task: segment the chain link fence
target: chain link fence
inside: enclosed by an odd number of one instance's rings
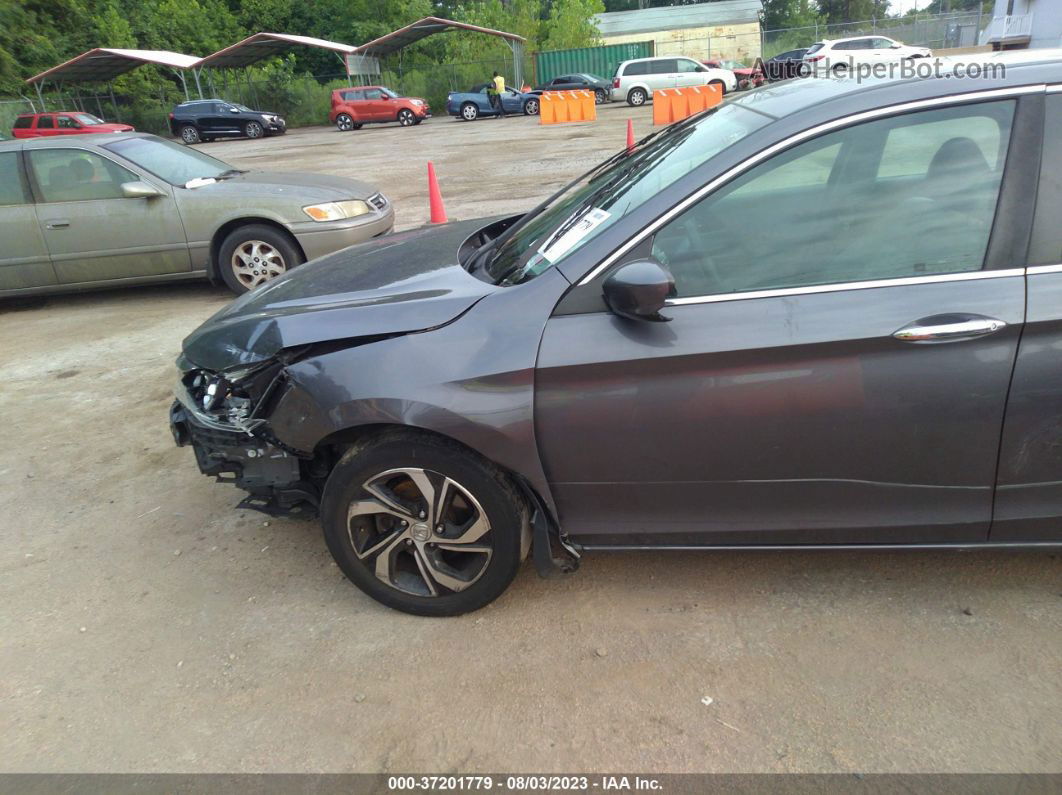
[[[992,14],[979,11],[931,15],[927,14],[910,17],[874,19],[865,21],[762,31],[762,55],[765,59],[791,49],[805,48],[818,41],[859,36],[882,35],[910,45],[941,49],[977,46],[980,33],[991,22]]]

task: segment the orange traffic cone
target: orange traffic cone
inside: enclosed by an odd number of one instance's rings
[[[632,151],[635,147],[635,140],[633,128],[633,123],[632,119],[628,119],[627,128],[627,150]]]
[[[447,223],[447,217],[440,190],[436,176],[433,163],[428,160],[428,172],[430,215],[430,222],[434,224],[439,223]]]

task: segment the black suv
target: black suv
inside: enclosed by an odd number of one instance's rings
[[[595,100],[597,104],[602,104],[608,100],[612,86],[612,81],[598,76],[586,73],[572,73],[559,76],[547,83],[534,87],[534,93],[540,93],[544,91],[577,90],[590,90],[595,92]]]
[[[177,105],[169,116],[171,133],[187,144],[193,144],[219,137],[234,137],[241,136],[254,139],[273,134],[283,134],[286,130],[285,120],[275,113],[255,110],[239,104],[216,99],[188,101]]]

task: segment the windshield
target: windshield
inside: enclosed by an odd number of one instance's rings
[[[158,138],[128,138],[105,145],[105,147],[167,182],[176,186],[183,186],[193,180],[202,179],[214,179],[239,172],[228,164],[190,148]]]
[[[522,220],[509,236],[502,239],[494,256],[486,268],[495,283],[516,284],[537,276],[619,221],[676,181],[720,152],[769,122],[771,118],[736,104],[727,104],[668,128],[629,155],[617,157],[611,166],[572,183],[535,214]]]
[[[104,124],[102,120],[90,114],[84,113],[76,113],[71,116],[79,123],[84,126],[92,126]]]
[[[384,96],[389,97],[393,99],[395,98],[399,98],[399,95],[395,92],[388,88],[380,88]]]

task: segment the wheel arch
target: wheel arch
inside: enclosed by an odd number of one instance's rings
[[[551,495],[535,485],[531,477],[489,456],[457,437],[432,428],[402,423],[371,422],[360,425],[355,425],[333,431],[318,441],[313,451],[314,461],[330,462],[330,468],[353,448],[393,434],[405,434],[441,440],[467,454],[483,460],[503,472],[527,501],[531,513],[537,507],[541,507],[547,514],[552,526],[560,528],[559,517]]]
[[[286,226],[271,218],[259,216],[244,216],[227,220],[215,230],[210,242],[210,252],[208,268],[208,275],[213,280],[220,279],[220,271],[219,254],[222,243],[230,233],[242,226],[251,225],[263,225],[272,228],[286,236],[302,257],[304,262],[307,258],[305,251],[295,236]]]

